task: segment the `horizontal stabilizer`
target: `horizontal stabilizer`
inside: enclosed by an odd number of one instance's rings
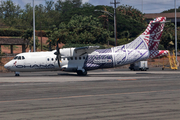
[[[154,58],[168,55],[169,51],[167,50],[152,50],[148,52],[150,53],[149,58]]]

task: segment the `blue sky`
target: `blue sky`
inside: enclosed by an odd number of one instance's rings
[[[133,6],[134,8],[138,9],[144,13],[159,13],[165,10],[174,8],[174,0],[115,0],[121,3],[118,5],[123,5],[121,4]],[[95,5],[106,5],[111,6],[113,5],[109,3],[111,2],[114,2],[114,0],[82,0],[83,3],[87,2],[92,4]],[[32,3],[32,0],[11,0],[16,4],[18,4],[23,8],[25,4],[30,3]],[[45,0],[35,0],[35,3],[36,5],[41,4],[45,4]],[[177,1],[176,4],[177,9],[180,5],[180,1],[179,0],[175,0]],[[53,0],[55,1],[57,0]]]

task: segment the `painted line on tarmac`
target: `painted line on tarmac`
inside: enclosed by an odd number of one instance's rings
[[[108,96],[117,95],[122,95],[135,94],[139,94],[150,93],[165,92],[176,91],[180,91],[180,89],[175,89],[177,90],[166,90],[154,91],[150,91],[136,92],[123,93],[119,93],[105,94],[90,95],[84,95],[74,96],[60,97],[48,98],[44,98],[30,99],[26,99],[14,100],[4,101],[0,101],[0,103],[16,102],[21,102],[30,101],[45,100],[49,100],[62,99],[66,99],[79,98],[94,97]]]
[[[22,83],[28,83],[32,82],[34,83],[41,82],[39,83],[44,82],[51,82],[49,83],[58,82],[79,82],[83,81],[81,82],[90,81],[95,81],[102,80],[100,81],[109,80],[123,80],[123,79],[125,80],[130,79],[128,80],[137,79],[142,79],[157,78],[152,76],[150,77],[146,76],[134,77],[121,77],[119,76],[115,77],[117,76],[111,77],[113,76],[107,77],[109,76],[103,77],[105,76],[99,77],[100,76],[92,77],[86,76],[84,77],[32,77],[34,78],[30,77],[17,77],[19,78],[15,77],[14,78],[10,77],[0,77],[0,83],[17,83],[15,82]]]
[[[119,71],[105,72],[96,72],[92,71],[92,72],[87,73],[91,75],[92,74],[180,74],[180,71]]]
[[[138,79],[116,79],[119,81],[129,81],[136,80]]]

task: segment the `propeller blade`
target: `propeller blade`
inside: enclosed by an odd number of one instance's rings
[[[57,39],[57,44],[56,51],[57,52],[53,53],[57,55],[56,59],[57,58],[59,68],[61,68],[60,63],[59,59],[60,60],[61,60],[61,56],[59,47],[58,46],[58,41]]]
[[[58,57],[57,61],[58,59],[58,65],[60,69],[60,67],[59,56],[58,54],[57,58]]]

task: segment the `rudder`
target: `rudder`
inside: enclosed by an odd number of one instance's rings
[[[139,37],[141,37],[141,40],[142,38],[148,47],[148,50],[158,50],[158,48],[160,40],[163,30],[166,19],[166,17],[159,17],[157,18],[152,21],[151,20],[147,28],[146,29]]]

